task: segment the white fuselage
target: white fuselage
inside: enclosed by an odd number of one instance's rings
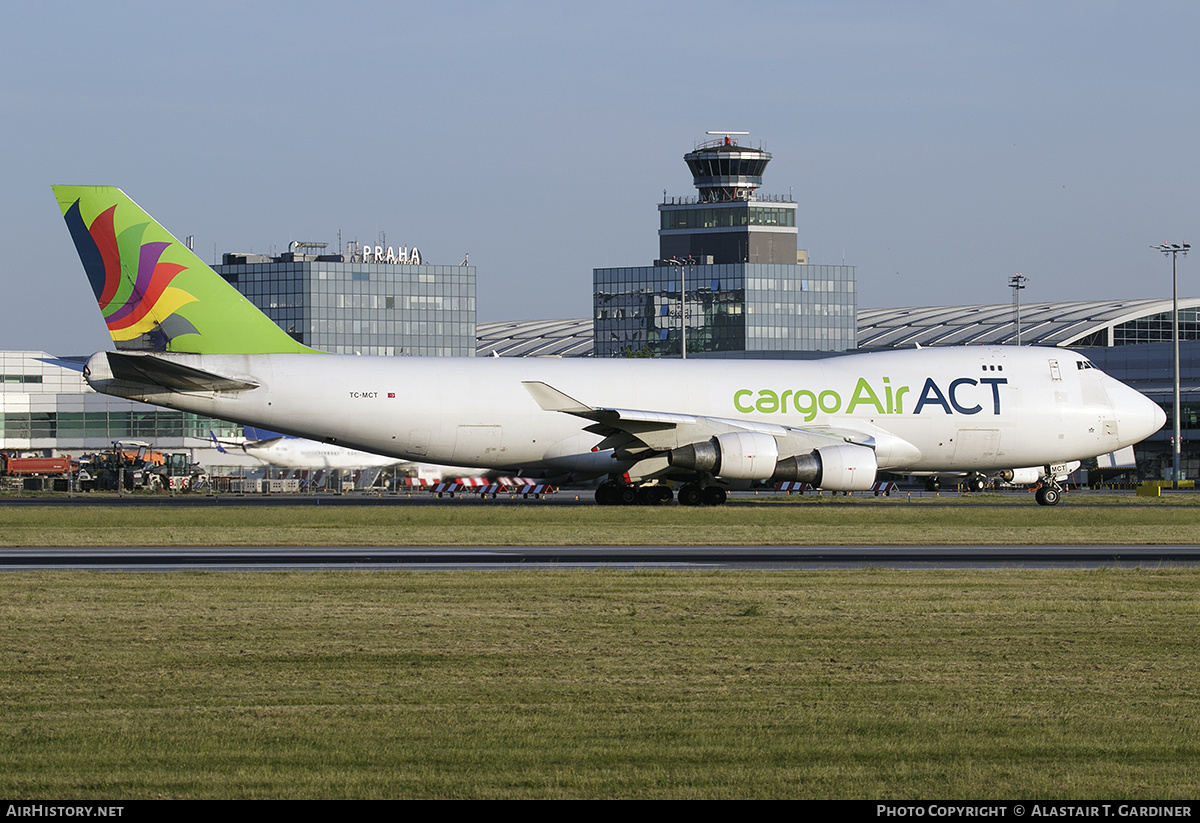
[[[201,370],[259,384],[249,391],[192,393],[148,391],[113,382],[102,354],[89,361],[89,382],[98,390],[401,459],[522,471],[541,469],[597,473],[623,471],[625,466],[608,451],[592,452],[603,436],[584,430],[593,422],[565,412],[543,410],[525,384],[538,381],[590,407],[693,415],[853,434],[877,451],[879,468],[900,471],[987,471],[1084,459],[1139,442],[1162,426],[1163,413],[1155,403],[1091,366],[1084,357],[1067,350],[1023,347],[957,347],[859,354],[811,361],[483,358],[399,358],[295,354],[243,355],[157,355]]]
[[[392,467],[402,464],[403,460],[322,443],[302,438],[282,437],[264,441],[251,441],[241,444],[244,452],[267,465],[281,468],[343,470]]]
[[[309,439],[291,436],[283,436],[265,440],[249,441],[240,444],[243,451],[266,465],[279,468],[306,470],[348,470],[387,468],[397,468],[412,476],[430,480],[462,476],[470,471],[465,467],[448,466],[416,462],[318,442]]]

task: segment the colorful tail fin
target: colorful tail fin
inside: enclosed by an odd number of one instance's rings
[[[53,186],[54,192],[117,349],[208,354],[252,354],[314,351],[293,339],[174,237],[118,188],[102,186]]]

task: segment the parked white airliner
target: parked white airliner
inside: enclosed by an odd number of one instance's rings
[[[1159,406],[1068,350],[1023,347],[930,348],[843,356],[815,361],[613,360],[355,357],[320,354],[294,341],[118,189],[110,187],[55,186],[55,192],[118,351],[93,354],[84,374],[97,391],[407,460],[479,467],[523,474],[541,472],[608,475],[596,494],[600,503],[667,502],[674,496],[664,480],[684,481],[678,496],[684,504],[724,502],[723,481],[798,480],[831,490],[869,489],[878,472],[1000,474],[1039,480],[1038,503],[1058,503],[1063,465],[1137,443],[1160,428],[1166,418]]]
[[[399,458],[387,457],[302,438],[277,434],[240,441],[218,439],[210,430],[210,438],[219,452],[226,453],[228,447],[239,450],[266,465],[279,468],[310,470],[346,470],[388,468],[404,465],[408,462]],[[247,426],[247,435],[256,430]]]
[[[362,469],[377,469],[394,468],[401,469],[409,475],[432,483],[445,478],[455,478],[470,475],[472,469],[414,462],[394,457],[389,457],[288,435],[282,435],[246,427],[247,440],[220,440],[210,430],[210,438],[219,452],[226,453],[228,447],[239,450],[268,466],[286,469],[352,471]]]

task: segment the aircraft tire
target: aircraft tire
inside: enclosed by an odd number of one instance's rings
[[[665,505],[671,502],[674,496],[670,488],[662,485],[649,485],[637,487],[637,504],[646,506]]]
[[[941,486],[939,477],[931,476],[925,480],[926,491],[935,492],[939,491]]]
[[[976,493],[984,491],[985,486],[985,482],[983,478],[978,476],[971,476],[967,482],[967,489],[971,492]]]
[[[702,504],[702,489],[697,485],[688,483],[679,490],[678,498],[680,505],[693,506],[698,506]]]
[[[1060,500],[1060,492],[1056,489],[1049,487],[1043,487],[1037,491],[1035,497],[1038,503],[1043,506],[1053,506],[1058,504]]]
[[[713,506],[719,506],[724,504],[727,499],[727,494],[725,490],[718,486],[709,486],[703,489],[703,501],[704,505]]]
[[[598,505],[614,505],[617,503],[614,492],[614,484],[607,482],[603,482],[597,488],[595,494],[595,500]]]
[[[636,488],[636,503],[640,506],[656,505],[658,501],[657,487],[653,486],[641,486]]]
[[[615,495],[616,501],[618,505],[635,505],[638,501],[638,496],[637,489],[631,486],[626,485],[622,485],[617,487]]]

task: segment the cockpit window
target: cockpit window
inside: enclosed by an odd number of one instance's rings
[[[1094,369],[1098,368],[1090,361],[1086,360],[1077,361],[1077,368],[1080,370]]]

